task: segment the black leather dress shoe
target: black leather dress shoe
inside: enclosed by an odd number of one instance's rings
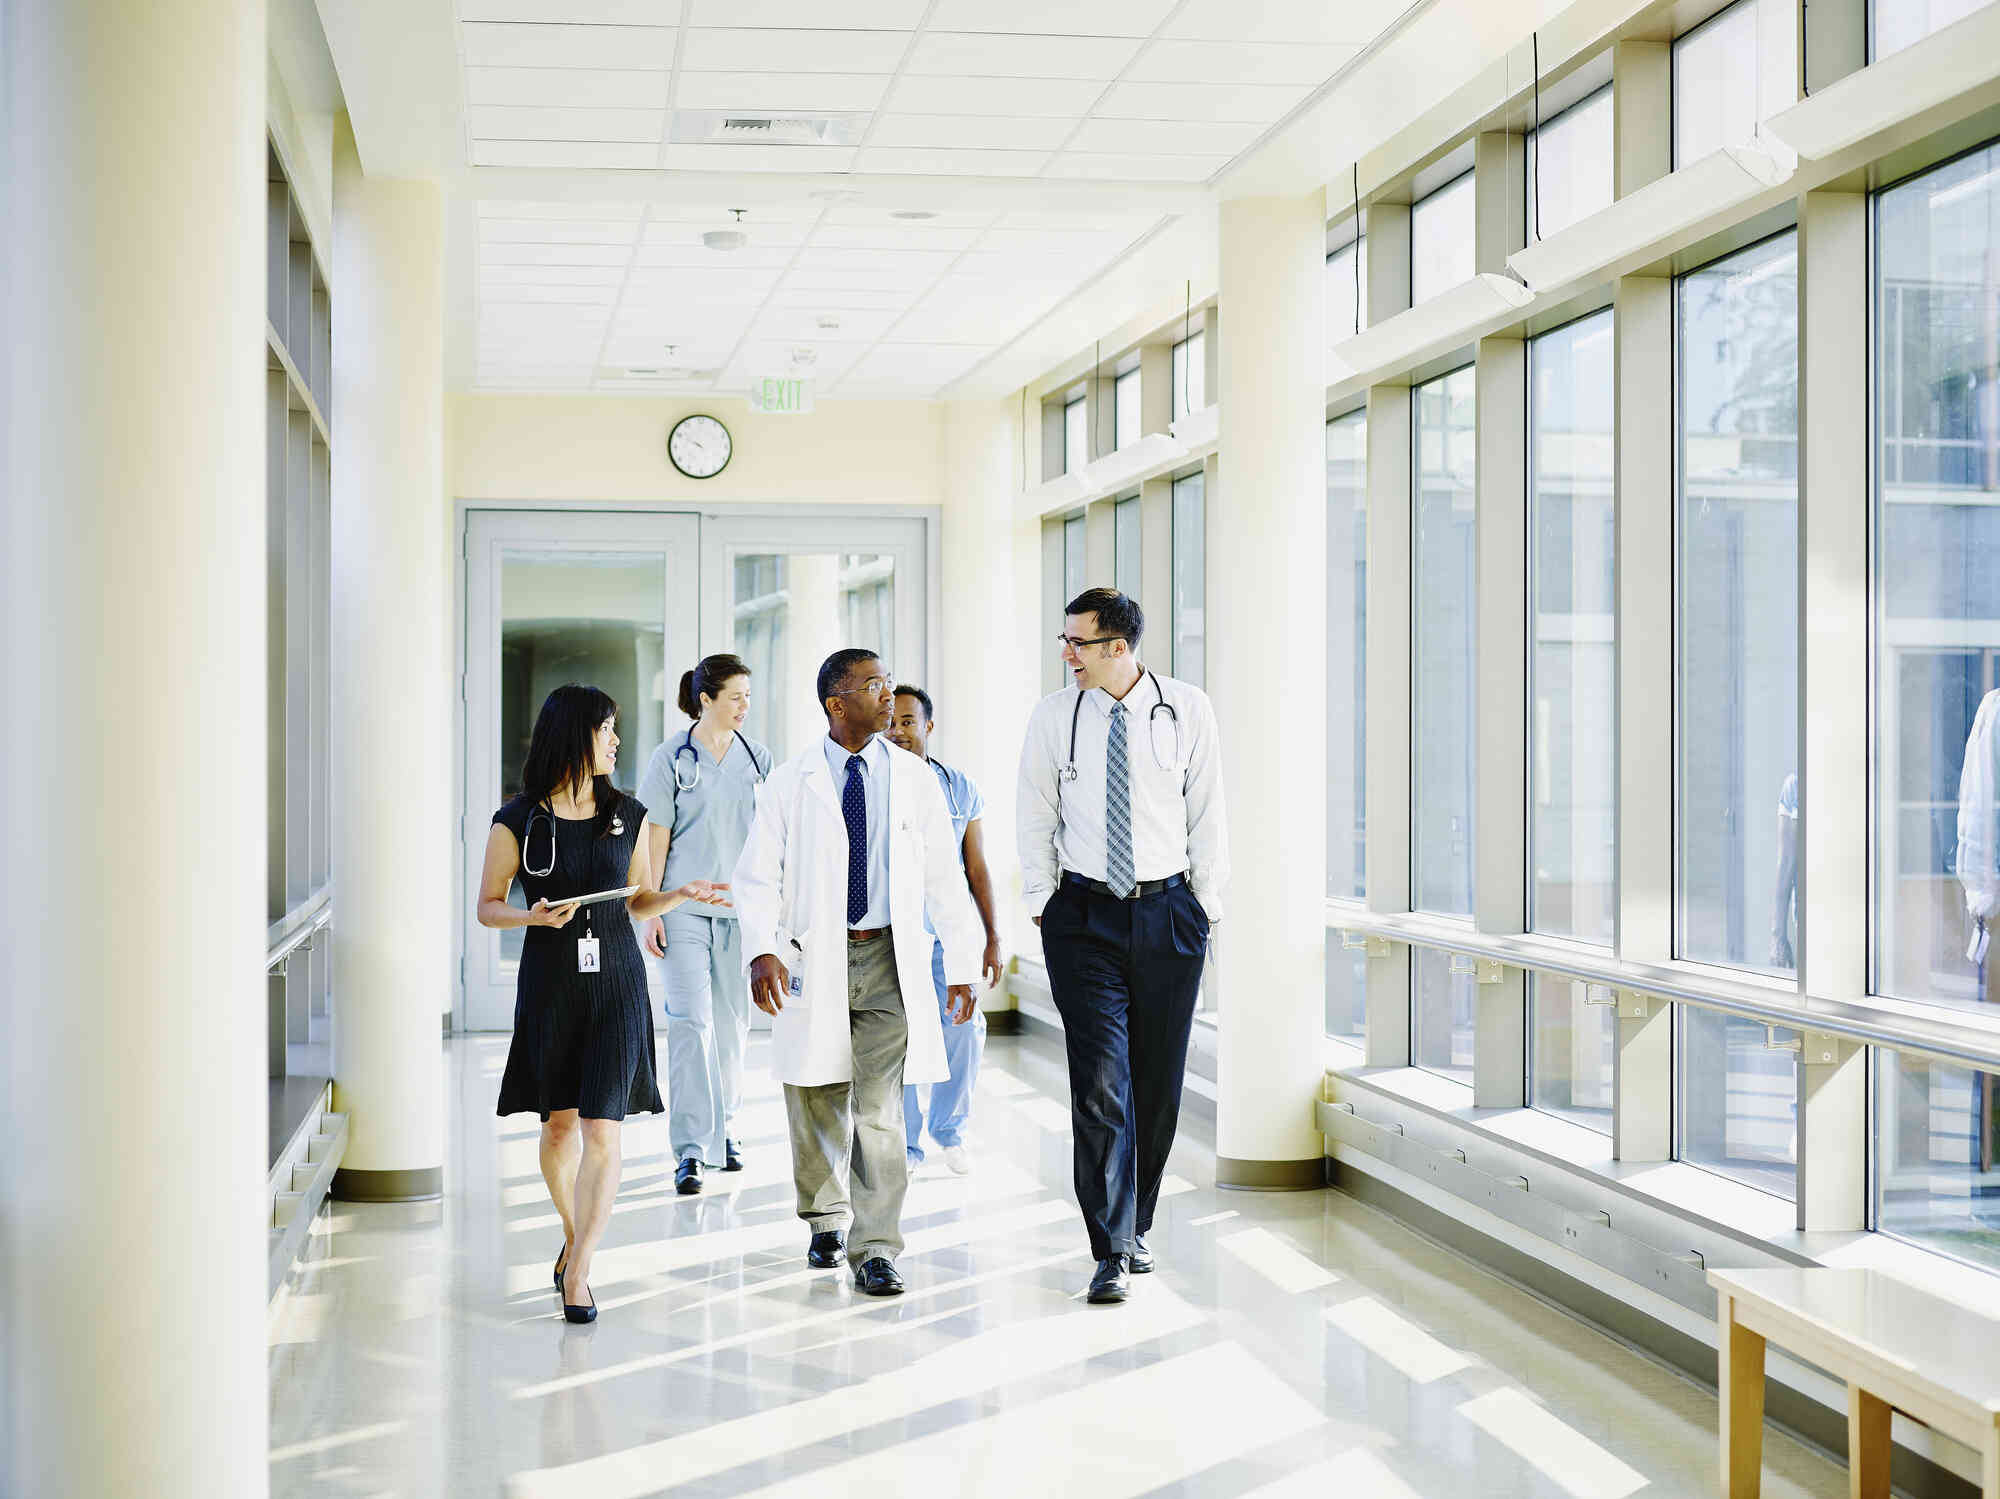
[[[869,1296],[890,1296],[904,1294],[905,1283],[890,1261],[876,1256],[866,1261],[855,1270],[855,1286]]]
[[[1092,1304],[1120,1303],[1128,1298],[1130,1287],[1130,1261],[1127,1255],[1115,1254],[1099,1261],[1087,1295],[1087,1301]]]
[[[680,1195],[692,1195],[702,1192],[702,1163],[698,1157],[690,1156],[681,1161],[675,1174],[676,1190]]]
[[[1135,1240],[1135,1250],[1129,1257],[1130,1272],[1135,1275],[1152,1273],[1155,1268],[1155,1261],[1146,1243],[1145,1235],[1136,1235]]]
[[[814,1268],[837,1268],[845,1259],[844,1232],[830,1231],[812,1234],[807,1256],[808,1264]]]
[[[743,1159],[738,1146],[734,1140],[725,1138],[725,1163],[724,1170],[728,1172],[741,1172],[744,1168]]]

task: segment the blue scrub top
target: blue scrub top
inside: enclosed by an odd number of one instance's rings
[[[951,816],[960,865],[964,867],[964,836],[969,823],[983,817],[983,798],[975,782],[963,772],[931,758],[928,763],[940,782]]]
[[[640,798],[657,824],[670,830],[671,838],[661,889],[672,889],[693,880],[729,882],[754,818],[756,789],[773,766],[770,749],[744,735],[732,736],[727,751],[719,763],[689,730],[674,735],[654,752],[642,780]],[[712,918],[735,919],[735,910],[691,903],[682,909]],[[690,778],[696,783],[689,789],[681,788]]]

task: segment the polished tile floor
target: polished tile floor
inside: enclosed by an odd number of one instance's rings
[[[603,1314],[589,1329],[561,1321],[548,1272],[561,1238],[537,1171],[535,1121],[492,1117],[505,1039],[457,1039],[447,1047],[450,1152],[444,1201],[419,1208],[332,1206],[273,1313],[270,1351],[272,1492],[277,1496],[498,1495],[530,1499],[886,1495],[1202,1499],[1230,1495],[1398,1499],[1612,1499],[1713,1494],[1716,1402],[1694,1386],[1337,1193],[1220,1194],[1203,1128],[1184,1128],[1153,1244],[1162,1266],[1123,1307],[1088,1308],[1079,1297],[1091,1267],[1068,1194],[1069,1147],[1060,1052],[1045,1039],[992,1037],[975,1117],[975,1174],[960,1180],[933,1163],[913,1184],[906,1215],[908,1295],[885,1302],[857,1296],[842,1273],[808,1271],[791,1203],[781,1103],[754,1048],[745,1170],[692,1199],[675,1196],[662,1120],[628,1125],[624,1188],[594,1279]],[[1844,1494],[1844,1470],[1775,1433],[1767,1439],[1765,1493],[1775,1499]]]

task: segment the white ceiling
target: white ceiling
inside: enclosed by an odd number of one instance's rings
[[[459,0],[318,0],[366,168],[439,175],[452,191],[454,314],[448,359],[455,385],[480,389],[740,391],[763,375],[807,373],[825,396],[910,398],[936,396],[1211,195],[1206,187],[1413,7],[1410,0]],[[803,120],[824,144],[719,140],[724,119]],[[418,98],[417,81],[455,53],[456,85]],[[734,252],[705,248],[703,232],[737,225],[749,242]]]

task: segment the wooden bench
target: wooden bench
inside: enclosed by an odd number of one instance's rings
[[[1718,1373],[1722,1492],[1730,1499],[1755,1499],[1760,1489],[1766,1341],[1772,1341],[1847,1383],[1850,1499],[1889,1499],[1892,1412],[1898,1411],[1952,1437],[1981,1455],[1983,1499],[2000,1499],[2000,1323],[1877,1270],[1837,1268],[1711,1270],[1707,1278],[1718,1294]]]

